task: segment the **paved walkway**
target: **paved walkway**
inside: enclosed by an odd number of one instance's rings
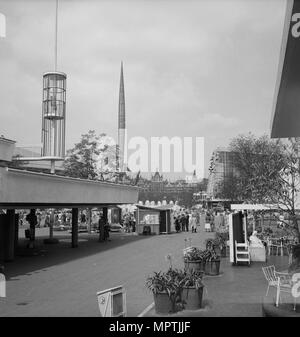
[[[234,266],[229,262],[229,258],[222,258],[221,263],[221,273],[217,276],[205,276],[203,281],[206,289],[203,294],[203,308],[196,311],[184,311],[169,315],[173,317],[188,316],[211,317],[262,317],[262,301],[267,289],[267,284],[261,268],[265,265],[276,264],[276,269],[281,270],[285,269],[288,261],[287,257],[277,257],[271,256],[266,263],[252,262],[251,266]],[[275,296],[276,288],[270,288],[269,292],[268,301],[272,301]],[[158,316],[153,307],[145,316],[152,317]]]
[[[98,243],[98,235],[80,234],[79,248],[74,249],[70,248],[70,235],[65,233],[56,233],[60,238],[60,244],[44,246],[39,240],[38,245],[40,253],[35,256],[18,256],[14,262],[6,264],[5,268],[7,279],[7,295],[6,299],[0,298],[0,316],[99,316],[96,293],[101,290],[119,285],[124,285],[127,293],[127,306],[128,316],[138,316],[153,300],[152,294],[144,287],[146,277],[154,271],[165,270],[169,267],[164,257],[168,254],[172,254],[174,267],[183,268],[182,253],[185,238],[192,238],[192,244],[203,248],[205,239],[214,234],[201,231],[197,233],[187,233],[153,236],[139,236],[121,233],[112,233],[110,242]],[[205,316],[261,316],[261,311],[260,299],[266,290],[266,284],[261,271],[261,263],[254,264],[250,267],[232,267],[227,259],[222,259],[221,266],[222,276],[205,278],[208,294],[204,294],[208,303]],[[287,262],[286,257],[277,257],[278,269],[284,269]]]

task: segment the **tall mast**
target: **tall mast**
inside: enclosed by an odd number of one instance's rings
[[[125,141],[126,126],[125,115],[125,100],[124,85],[123,66],[123,62],[121,62],[120,86],[119,91],[119,99],[118,120],[118,138],[117,159],[117,170],[121,172],[124,172],[125,168],[124,167],[124,163]]]

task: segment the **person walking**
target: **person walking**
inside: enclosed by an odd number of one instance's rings
[[[210,225],[211,231],[214,232],[215,226],[215,216],[213,213],[211,214]]]
[[[37,214],[37,226],[36,227],[40,228],[41,226],[41,224],[42,216],[40,212],[38,213]]]
[[[196,233],[197,231],[197,227],[196,218],[193,214],[190,218],[190,224],[192,231],[192,233]]]
[[[101,215],[98,223],[99,229],[99,242],[104,241],[105,241],[105,223],[106,223],[103,215]]]
[[[180,221],[183,233],[185,230],[185,222],[186,220],[184,214],[182,214],[180,218]]]
[[[128,233],[130,232],[130,222],[129,215],[127,214],[125,214],[124,218],[125,232]]]
[[[173,218],[176,220],[174,220],[176,233],[179,233],[180,231],[180,227],[181,229],[180,223],[178,217]]]
[[[185,221],[186,231],[189,232],[189,221],[190,217],[188,213],[186,213],[185,217]]]
[[[104,241],[111,241],[109,238],[109,230],[110,232],[109,225],[109,224],[106,220],[104,227]]]

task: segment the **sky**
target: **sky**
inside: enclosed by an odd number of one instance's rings
[[[67,73],[67,105],[66,148],[71,148],[89,129],[117,137],[118,98],[121,60],[124,65],[126,116],[128,138],[139,136],[149,138],[155,136],[204,137],[205,151],[205,176],[212,152],[219,146],[227,146],[232,138],[240,134],[251,132],[256,135],[270,134],[270,125],[284,21],[286,1],[280,0],[139,0],[81,1],[59,0],[58,25],[58,70]],[[8,138],[16,140],[19,145],[41,143],[42,74],[54,69],[54,44],[55,0],[0,0],[0,12],[6,16],[6,38],[0,38],[0,133]]]

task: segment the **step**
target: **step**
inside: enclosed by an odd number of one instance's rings
[[[238,262],[240,261],[245,262],[250,262],[250,259],[244,258],[236,258],[237,263]]]

